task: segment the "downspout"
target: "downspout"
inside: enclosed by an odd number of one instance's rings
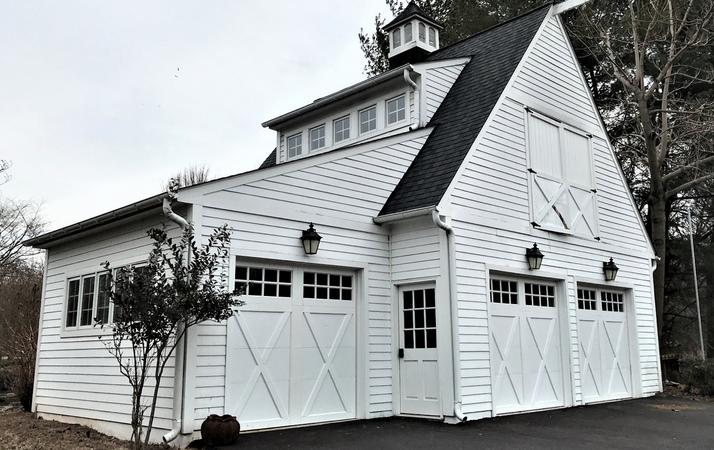
[[[175,363],[180,366],[175,368],[173,397],[172,418],[172,427],[170,431],[162,436],[163,443],[169,443],[178,437],[181,432],[184,410],[186,359],[187,334],[183,332],[183,337],[177,346],[175,358]],[[187,220],[174,212],[171,207],[171,203],[176,200],[176,190],[174,186],[170,186],[168,190],[167,195],[163,200],[163,214],[170,220],[178,225],[183,231],[189,227]],[[184,329],[183,324],[180,323],[177,329],[177,333],[181,334]]]
[[[456,296],[456,280],[454,268],[452,263],[453,249],[453,230],[451,226],[442,219],[437,208],[434,208],[432,212],[432,219],[434,224],[438,227],[444,230],[446,236],[447,250],[447,265],[450,307],[452,327],[451,333],[452,339],[453,382],[454,398],[454,416],[461,422],[467,421],[467,416],[463,414],[462,407],[461,385],[460,364],[458,358],[458,350],[459,346],[458,335],[458,308]]]

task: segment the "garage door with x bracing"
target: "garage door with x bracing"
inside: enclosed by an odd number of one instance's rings
[[[225,412],[236,416],[245,430],[313,423],[354,418],[356,384],[355,293],[353,273],[337,270],[315,270],[299,267],[289,267],[243,264],[239,262],[235,269],[235,283],[237,288],[246,287],[245,304],[229,319],[227,332]]]
[[[577,291],[578,297],[578,335],[581,371],[580,376],[583,402],[587,403],[632,397],[632,382],[630,356],[630,350],[624,294],[620,292],[584,287],[579,287]]]
[[[490,280],[489,320],[493,410],[494,415],[564,406],[564,387],[557,301],[554,284],[503,277],[495,277]]]

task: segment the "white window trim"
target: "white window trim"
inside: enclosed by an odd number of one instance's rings
[[[286,137],[285,145],[285,149],[287,160],[292,160],[300,158],[304,156],[306,152],[303,152],[303,142],[302,136],[303,132],[301,131],[287,136]],[[296,137],[300,136],[300,153],[290,157],[290,148],[289,143],[292,138],[296,138]]]
[[[598,203],[594,158],[593,153],[593,135],[574,126],[568,124],[560,120],[541,113],[529,107],[525,107],[526,151],[526,164],[529,171],[528,176],[529,206],[529,215],[531,223],[536,223],[534,203],[534,177],[536,176],[561,183],[581,189],[592,190],[594,197],[594,224],[596,237],[599,237],[599,226]],[[530,131],[529,124],[532,116],[549,123],[559,128],[559,142],[561,154],[560,162],[562,178],[558,178],[545,174],[537,174],[532,173],[531,155],[532,149],[530,143]],[[567,180],[565,175],[564,158],[562,158],[562,152],[564,147],[563,140],[564,131],[566,130],[587,138],[588,142],[588,147],[590,170],[590,184],[579,184],[573,183]],[[559,227],[555,227],[545,224],[538,224],[537,229],[564,235],[583,237],[591,240],[590,236],[576,234],[571,230]]]
[[[385,100],[385,128],[387,128],[401,123],[409,119],[408,108],[409,110],[409,105],[406,93],[402,93],[398,95]],[[403,107],[404,115],[404,119],[398,119],[394,122],[390,123],[389,120],[389,103],[393,101],[397,101],[401,98],[405,99],[404,100],[404,109]],[[398,117],[399,108],[394,112],[396,112]]]
[[[322,149],[327,147],[327,135],[326,124],[322,122],[322,124],[312,127],[308,129],[308,152],[318,151]],[[323,142],[323,145],[318,147],[312,148],[313,141],[312,136],[312,132],[321,128],[323,129],[323,134],[322,138]]]
[[[378,115],[377,108],[377,104],[372,104],[372,105],[359,109],[357,114],[357,118],[358,130],[359,136],[363,136],[368,135],[375,132],[379,130]],[[372,109],[374,109],[375,123],[375,128],[362,132],[362,126],[361,117],[362,113]]]
[[[60,338],[99,336],[109,335],[113,333],[114,310],[114,304],[111,300],[109,303],[109,322],[101,326],[94,323],[98,301],[99,276],[108,272],[105,270],[98,270],[93,272],[87,271],[73,273],[66,277],[64,297],[61,318]],[[82,279],[89,276],[95,276],[94,296],[91,325],[80,325],[81,313],[81,306],[83,286]],[[80,279],[80,294],[77,315],[76,326],[68,327],[66,324],[69,302],[69,285],[70,281]],[[126,263],[110,268],[113,276],[118,268],[127,266],[142,267],[148,264],[144,261],[134,263]]]
[[[332,141],[333,146],[346,141],[352,139],[351,116],[347,114],[332,120],[332,135],[333,143]],[[337,132],[335,127],[335,123],[346,119],[348,125],[346,129],[348,132],[348,136],[343,138],[339,140],[336,139],[336,134]],[[341,130],[344,134],[345,129]]]

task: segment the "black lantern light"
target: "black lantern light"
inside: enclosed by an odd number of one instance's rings
[[[320,243],[321,237],[314,228],[314,224],[310,223],[308,230],[303,230],[301,239],[305,253],[308,255],[313,255],[317,253]]]
[[[537,244],[534,243],[532,248],[526,249],[526,257],[528,264],[530,270],[536,270],[540,269],[542,262],[544,254],[538,249]]]
[[[619,269],[614,262],[612,257],[608,262],[603,262],[603,270],[605,277],[605,281],[611,281],[615,280]]]

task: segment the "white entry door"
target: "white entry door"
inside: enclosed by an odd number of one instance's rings
[[[558,311],[555,284],[504,277],[491,277],[490,285],[489,320],[493,411],[494,415],[564,406],[564,380]]]
[[[237,263],[235,271],[235,287],[247,285],[246,302],[228,321],[227,334],[225,412],[236,416],[245,430],[304,424],[356,418],[356,354],[354,273],[337,270],[315,270],[298,267],[285,267]]]
[[[626,398],[632,397],[632,380],[630,356],[630,345],[624,296],[622,292],[585,287],[578,287],[578,337],[580,356],[580,376],[583,402],[588,403]]]
[[[436,317],[436,307],[435,288],[434,284],[400,288],[400,348],[399,352],[400,362],[400,412],[406,414],[439,416],[441,412],[439,393],[439,389]]]

